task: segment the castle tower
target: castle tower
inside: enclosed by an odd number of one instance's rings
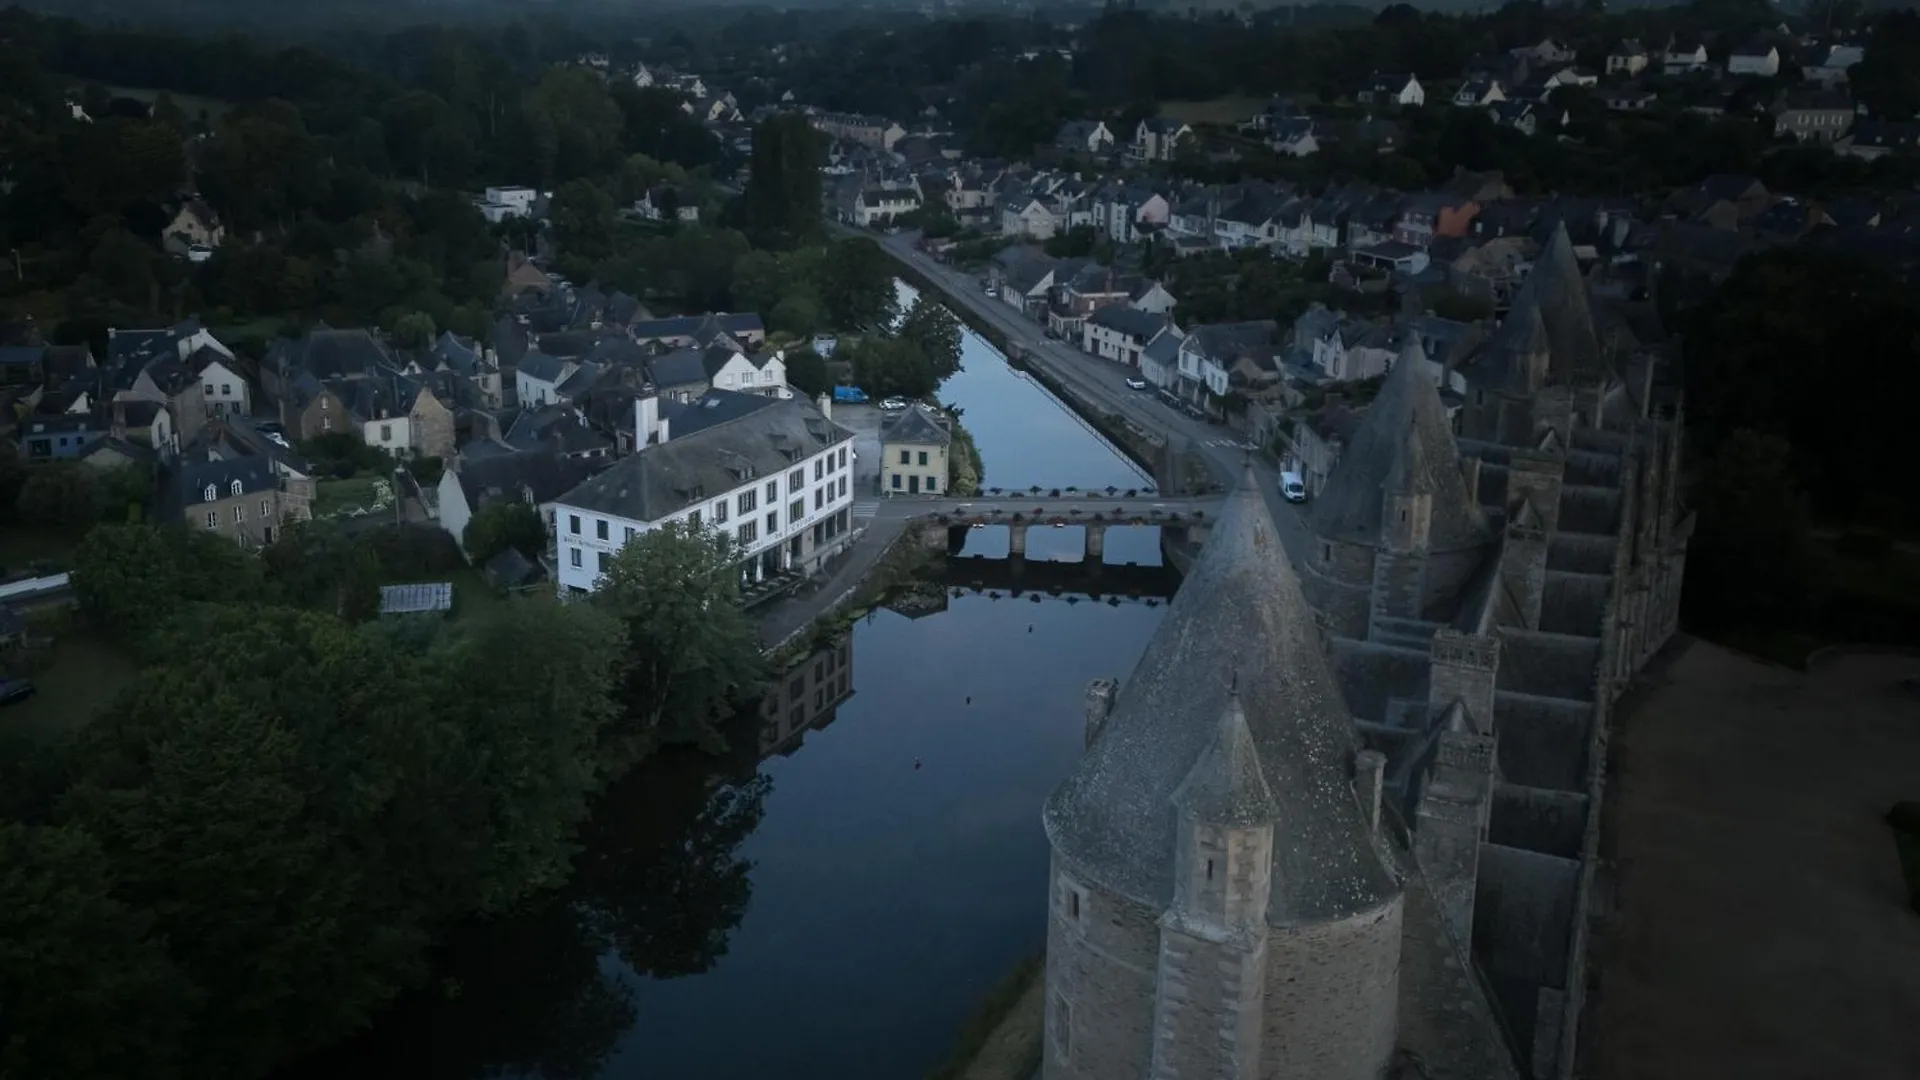
[[[1427,467],[1417,432],[1410,427],[1406,441],[1383,485],[1383,526],[1386,550],[1398,554],[1424,554],[1428,546],[1435,483]]]
[[[1470,492],[1445,407],[1440,400],[1431,365],[1415,337],[1411,337],[1310,510],[1309,526],[1318,541],[1309,552],[1308,568],[1331,585],[1316,594],[1335,634],[1355,638],[1371,636],[1380,618],[1418,619],[1435,599],[1456,593],[1480,564],[1492,537],[1474,492]]]
[[[1259,1075],[1267,973],[1267,910],[1270,899],[1274,833],[1274,803],[1238,695],[1230,696],[1213,740],[1171,798],[1177,814],[1173,901],[1161,918],[1151,1076],[1157,1080],[1202,1076],[1255,1080]]]
[[[1414,850],[1450,933],[1464,949],[1472,940],[1481,846],[1487,839],[1495,782],[1496,746],[1489,719],[1482,722],[1471,716],[1464,705],[1456,704],[1445,715],[1434,758],[1418,801],[1414,834]]]
[[[1247,470],[1133,675],[1126,680],[1081,762],[1046,802],[1044,822],[1053,855],[1046,980],[1045,1080],[1112,1080],[1117,1077],[1226,1077],[1249,1080],[1378,1080],[1390,1062],[1398,1032],[1403,894],[1356,793],[1355,745],[1348,711],[1256,480]]]

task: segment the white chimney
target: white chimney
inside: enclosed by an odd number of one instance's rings
[[[639,449],[656,442],[664,443],[668,437],[668,424],[659,416],[659,400],[656,394],[635,399],[635,450]]]
[[[815,401],[819,410],[826,419],[832,420],[832,399],[830,393],[822,392]]]

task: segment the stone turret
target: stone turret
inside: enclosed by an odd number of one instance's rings
[[[1464,707],[1456,705],[1446,714],[1433,761],[1416,810],[1415,854],[1451,933],[1464,949],[1472,940],[1474,905],[1481,845],[1487,838],[1495,779],[1496,744],[1489,728],[1480,728]]]
[[[1272,882],[1275,805],[1237,694],[1228,699],[1213,740],[1171,798],[1177,816],[1173,900],[1161,918],[1153,1044],[1149,1076],[1161,1080],[1193,1076],[1252,1077],[1260,1076],[1268,952],[1267,912]]]
[[[1424,553],[1428,546],[1435,484],[1427,465],[1417,431],[1410,426],[1405,443],[1383,485],[1383,528],[1385,545],[1388,550],[1400,554]]]
[[[1356,791],[1352,723],[1316,626],[1250,469],[1213,527],[1210,539],[1081,763],[1049,798],[1043,818],[1054,856],[1048,940],[1045,1080],[1110,1080],[1114,1077],[1231,1077],[1235,1080],[1378,1080],[1391,1058],[1397,1035],[1403,895]]]

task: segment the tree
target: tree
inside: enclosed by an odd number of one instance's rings
[[[961,365],[963,336],[959,322],[943,304],[929,299],[923,294],[915,300],[902,321],[897,334],[903,340],[912,342],[925,360],[936,382],[957,373]]]
[[[1057,258],[1084,257],[1091,255],[1099,239],[1099,232],[1091,225],[1074,227],[1047,240],[1045,244],[1046,253]]]
[[[1856,98],[1866,106],[1874,117],[1887,120],[1907,120],[1920,113],[1920,14],[1907,8],[1888,12],[1880,17],[1867,39],[1862,61],[1847,72],[1847,81]]]
[[[85,830],[71,826],[34,826],[0,820],[0,1001],[6,1002],[5,1022],[0,1024],[0,1075],[73,1077],[77,1080],[102,1080],[122,1076],[179,1077],[181,1028],[197,1003],[198,991],[171,962],[164,944],[152,934],[150,919],[113,896],[116,878],[98,843]]]
[[[780,300],[772,309],[767,318],[769,328],[802,337],[810,335],[825,325],[825,314],[819,302],[809,291],[797,291]]]
[[[805,115],[783,111],[764,120],[754,127],[749,177],[741,200],[744,218],[758,245],[779,249],[792,249],[817,234],[820,228],[821,194],[819,171],[823,158],[822,138],[810,125]]]
[[[404,316],[395,324],[394,335],[398,342],[407,348],[422,348],[432,344],[439,333],[432,316],[425,312],[416,311]]]
[[[780,260],[774,253],[763,250],[753,250],[739,257],[735,262],[732,272],[732,299],[735,309],[769,314],[786,294],[793,283],[787,279]]]
[[[260,564],[227,540],[206,532],[146,524],[102,525],[90,529],[73,556],[72,587],[81,609],[99,625],[136,646],[149,646],[174,605],[259,595],[264,583]]]
[[[808,347],[788,353],[786,368],[787,383],[797,392],[809,398],[815,398],[831,390],[831,382],[824,359]]]
[[[841,348],[846,352],[855,382],[869,394],[876,397],[897,396],[909,398],[924,398],[932,395],[939,385],[940,377],[916,341],[905,337],[877,338],[869,337]]]
[[[469,520],[462,535],[462,544],[468,558],[474,565],[483,565],[506,548],[513,548],[529,559],[537,559],[544,551],[547,540],[547,529],[539,513],[532,507],[520,502],[503,500],[484,504]]]
[[[895,316],[896,298],[891,260],[872,239],[862,237],[833,242],[828,248],[819,268],[817,294],[831,324],[840,330],[849,331],[888,326]]]
[[[100,517],[103,495],[98,477],[87,465],[60,461],[36,469],[27,475],[18,496],[18,517],[24,523],[58,529],[71,529],[93,523]]]
[[[336,616],[350,622],[362,622],[378,614],[381,571],[379,560],[371,545],[335,522],[309,521],[287,528],[262,554],[261,559],[268,581],[277,587],[285,602]]]
[[[754,624],[739,607],[741,555],[727,532],[675,523],[646,532],[625,544],[614,556],[594,600],[625,622],[631,663],[626,684],[626,717],[615,731],[632,745],[644,747],[655,741],[712,740],[715,723],[724,718],[733,704],[757,694],[767,675]]]
[[[581,259],[593,260],[606,257],[612,251],[611,234],[617,219],[617,209],[612,199],[605,191],[587,179],[575,179],[561,186],[553,197],[550,214],[556,236],[565,253]]]
[[[1716,629],[1776,625],[1799,614],[1808,600],[1814,565],[1811,516],[1796,473],[1794,448],[1783,439],[1742,429],[1727,437],[1708,461],[1694,497],[1699,524],[1690,545],[1685,595],[1690,617]]]

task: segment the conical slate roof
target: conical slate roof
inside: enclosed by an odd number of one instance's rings
[[[1552,350],[1548,376],[1558,381],[1582,380],[1602,374],[1604,365],[1590,299],[1564,223],[1559,223],[1517,295],[1509,315],[1502,327],[1502,337],[1511,325],[1517,333],[1531,333],[1528,312],[1537,311]]]
[[[1280,925],[1327,920],[1375,908],[1395,896],[1399,887],[1376,850],[1351,785],[1352,724],[1301,590],[1249,467],[1094,744],[1045,805],[1044,823],[1053,848],[1077,876],[1157,910],[1173,900],[1177,808],[1174,800],[1205,755],[1214,754],[1236,693],[1249,742],[1227,739],[1225,773],[1230,778],[1252,762],[1270,796],[1274,843],[1269,922]],[[1210,807],[1232,806],[1252,785],[1240,771],[1241,780],[1223,785],[1234,797],[1214,799],[1215,778],[1182,794]]]
[[[1431,550],[1446,551],[1475,546],[1488,540],[1486,524],[1461,475],[1458,450],[1449,421],[1417,339],[1410,339],[1311,508],[1310,526],[1318,536],[1350,543],[1377,544],[1383,535],[1383,494],[1391,481],[1404,486],[1412,475],[1432,498],[1428,541]]]
[[[1430,495],[1434,493],[1435,487],[1415,425],[1410,424],[1401,448],[1400,454],[1395,458],[1393,466],[1383,484],[1383,491],[1397,495]]]
[[[1529,302],[1517,305],[1502,324],[1494,337],[1467,367],[1465,373],[1472,387],[1526,393],[1532,389],[1528,374],[1529,359],[1537,354],[1551,358],[1552,346],[1538,305]]]
[[[1237,691],[1230,694],[1214,737],[1172,798],[1181,811],[1201,822],[1226,827],[1246,827],[1273,821],[1274,804]]]

